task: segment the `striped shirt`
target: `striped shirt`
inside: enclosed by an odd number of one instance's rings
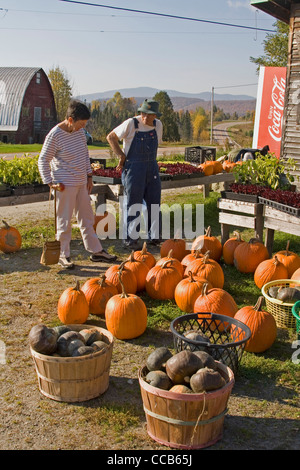
[[[57,124],[47,135],[38,159],[38,166],[41,177],[45,184],[54,183],[63,183],[67,186],[75,186],[87,183],[87,174],[92,174],[92,170],[89,157],[85,134],[83,129],[70,133],[62,130]]]

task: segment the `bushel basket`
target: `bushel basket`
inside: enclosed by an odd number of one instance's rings
[[[279,280],[275,280],[265,284],[262,288],[262,293],[265,298],[266,305],[268,312],[274,316],[276,323],[279,328],[296,328],[296,319],[292,312],[292,309],[295,303],[296,302],[284,302],[281,300],[272,297],[268,294],[270,287],[287,287],[300,286],[300,281],[296,280],[288,279],[283,279]]]
[[[245,345],[251,336],[251,331],[249,327],[238,320],[228,316],[211,313],[197,313],[193,314],[188,314],[178,317],[171,322],[171,330],[173,334],[175,351],[189,350],[193,351],[200,350],[204,350],[216,360],[228,366],[235,373],[237,372],[239,363],[242,357]],[[190,332],[199,332],[204,334],[208,339],[210,343],[205,343],[193,340],[184,335]]]

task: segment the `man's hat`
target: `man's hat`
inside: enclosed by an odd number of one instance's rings
[[[160,115],[162,114],[158,111],[159,105],[159,103],[155,101],[150,99],[145,99],[140,108],[138,108],[138,111],[148,114],[154,114],[158,117],[162,116]]]

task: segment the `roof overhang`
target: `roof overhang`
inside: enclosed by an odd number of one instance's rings
[[[251,5],[268,14],[269,14],[279,20],[289,24],[290,20],[291,5],[293,4],[300,3],[300,0],[251,0]]]

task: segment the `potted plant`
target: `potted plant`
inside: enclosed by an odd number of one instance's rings
[[[6,188],[10,188],[9,192],[15,195],[31,194],[35,192],[41,192],[49,189],[48,185],[43,184],[38,168],[38,156],[33,156],[25,155],[21,158],[15,157],[10,160],[4,158],[0,159],[0,184],[6,185]]]

